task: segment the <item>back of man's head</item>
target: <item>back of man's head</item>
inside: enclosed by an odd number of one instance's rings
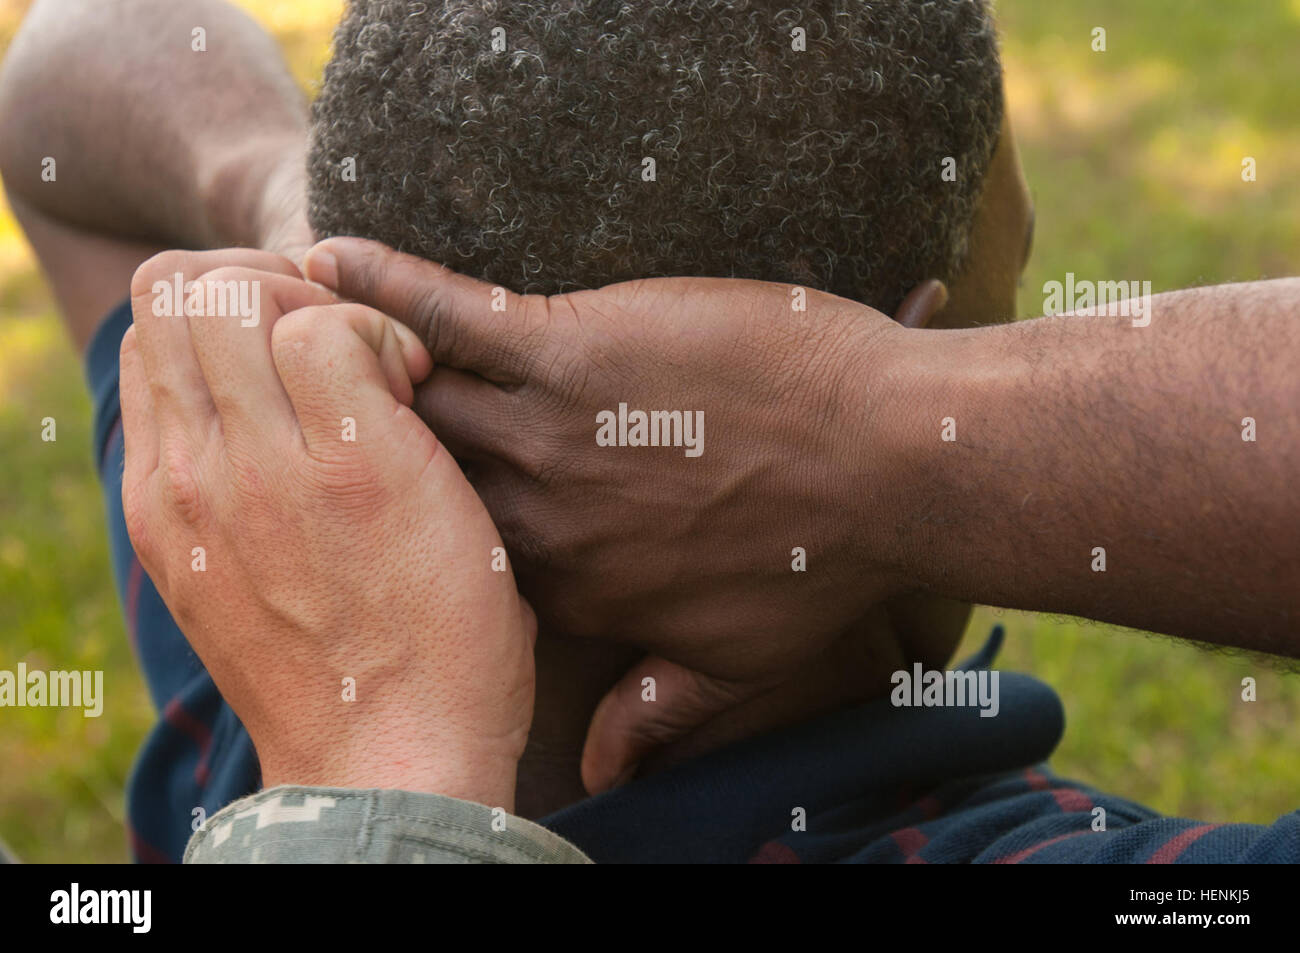
[[[840,0],[789,5],[775,0],[420,0],[351,0],[312,116],[311,221],[319,237],[347,234],[371,238],[520,292],[553,293],[649,276],[700,275],[785,281],[825,290],[892,312],[908,289],[924,278],[954,279],[966,258],[969,231],[1003,115],[995,30],[984,0]]]

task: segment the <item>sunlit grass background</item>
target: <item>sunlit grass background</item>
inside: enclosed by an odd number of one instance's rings
[[[1037,209],[1037,236],[1019,307],[1024,316],[1042,309],[1041,284],[1071,271],[1082,277],[1151,280],[1155,290],[1300,272],[1300,0],[1253,0],[1249,3],[1100,0],[1085,5],[1003,0],[999,6],[1009,102]],[[53,709],[0,709],[0,837],[28,861],[123,861],[123,790],[131,759],[153,717],[128,644],[111,579],[100,495],[90,456],[90,407],[77,360],[21,234],[0,197],[0,658],[0,668],[104,669],[108,703],[100,720]],[[1148,636],[1085,622],[982,609],[966,635],[965,653],[1000,619],[1010,635],[1001,665],[1034,673],[1059,689],[1068,713],[1067,737],[1053,762],[1057,770],[1171,813],[1214,820],[1268,821],[1300,805],[1300,678],[1285,676],[1251,659],[1211,654]],[[240,0],[279,39],[298,78],[309,89],[323,66],[342,0]],[[26,0],[0,0],[0,52],[18,27]],[[1244,184],[1240,172],[1245,155],[1257,159],[1258,181]],[[40,419],[57,418],[58,441],[40,441]],[[1241,679],[1257,678],[1259,701],[1241,701]],[[1107,29],[1107,52],[1091,50],[1091,30]],[[1128,489],[1158,498],[1161,486]]]

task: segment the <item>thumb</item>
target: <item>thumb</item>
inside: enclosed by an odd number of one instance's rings
[[[597,706],[588,729],[581,764],[581,779],[592,796],[616,786],[629,776],[645,756],[710,721],[715,716],[766,690],[768,686],[733,682],[705,675],[659,657],[650,656],[633,667],[614,685]]]
[[[543,326],[529,315],[537,312],[524,307],[524,299],[508,290],[455,272],[446,267],[369,240],[339,237],[322,241],[308,251],[303,262],[304,276],[344,297],[388,314],[412,330],[428,349],[435,364],[473,371],[495,382],[522,383],[527,380],[536,360]]]

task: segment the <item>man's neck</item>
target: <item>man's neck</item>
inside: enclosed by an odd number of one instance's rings
[[[627,669],[645,653],[635,648],[542,634],[537,641],[537,701],[529,743],[519,767],[515,810],[528,819],[544,816],[588,796],[580,779],[581,755],[590,718],[601,699]],[[891,673],[905,667],[905,657],[898,635],[884,609],[865,619],[853,637],[846,637],[797,672],[784,684],[721,715],[643,761],[638,772],[641,776],[748,738],[857,704],[889,692]],[[955,639],[949,638],[945,649],[950,655]]]

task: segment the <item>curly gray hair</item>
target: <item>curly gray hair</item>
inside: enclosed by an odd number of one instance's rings
[[[370,238],[521,292],[553,293],[643,277],[694,275],[765,279],[815,287],[892,312],[909,288],[924,277],[955,278],[965,261],[971,223],[1000,128],[1003,105],[995,29],[984,0],[827,0],[796,5],[760,0],[353,0],[340,25],[313,116],[309,163],[311,223],[320,237],[347,234]],[[350,157],[356,180],[343,174]]]

